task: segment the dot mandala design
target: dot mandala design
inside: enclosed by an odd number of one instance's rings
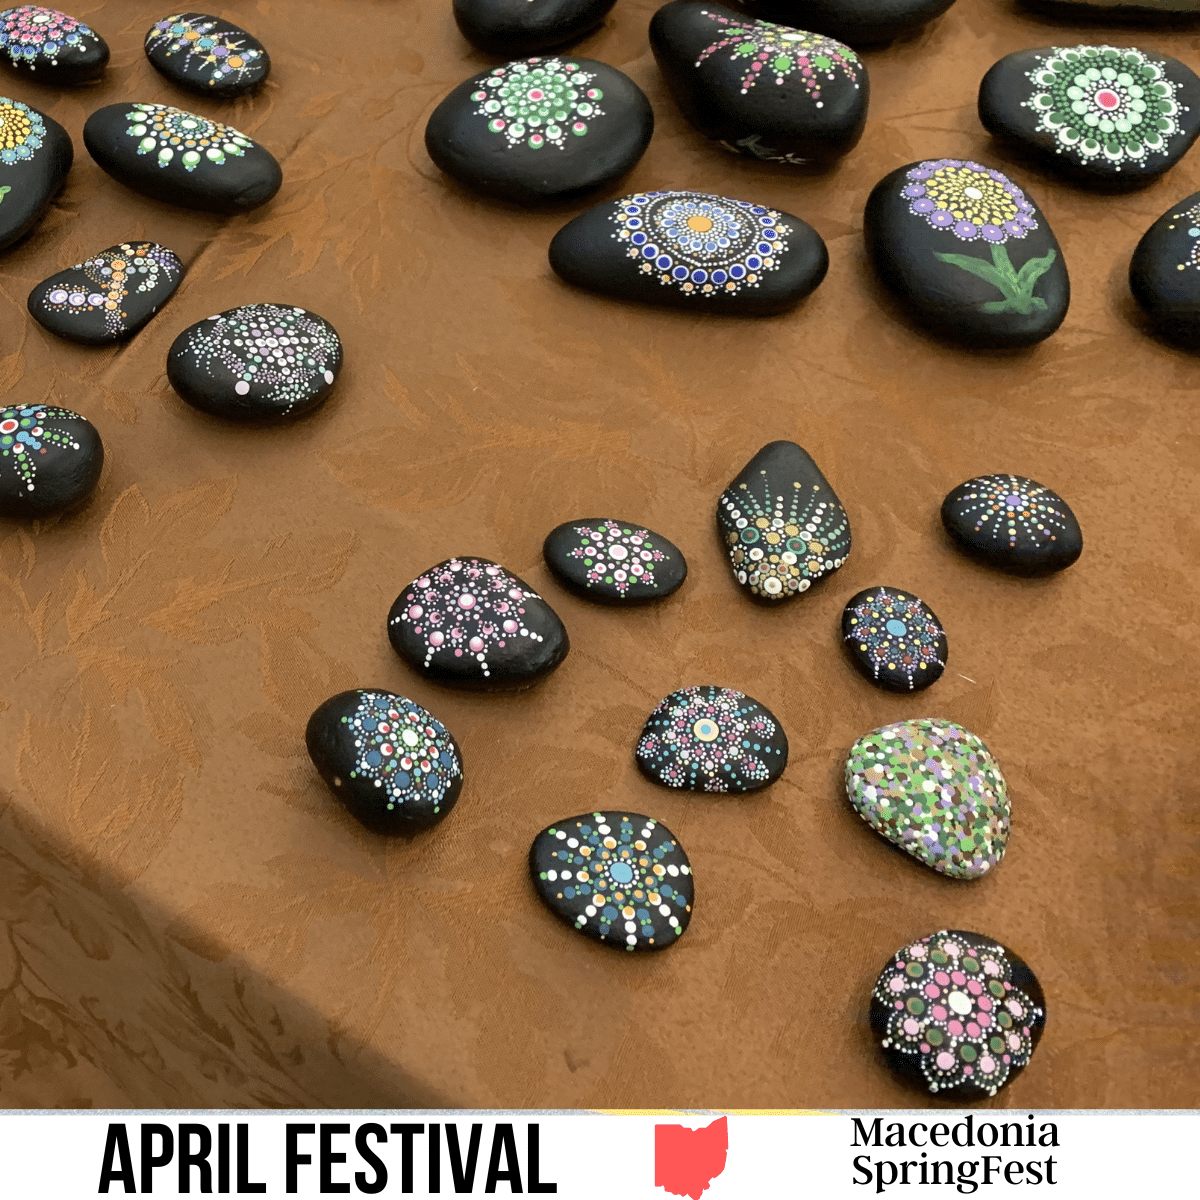
[[[147,34],[146,43],[147,52],[164,47],[167,58],[183,52],[185,71],[194,65],[199,73],[207,75],[207,82],[210,87],[228,81],[231,75],[241,80],[262,56],[262,52],[245,46],[243,40],[235,40],[228,32],[214,32],[219,22],[208,16],[185,16],[180,14],[158,21]]]
[[[558,843],[546,856],[553,865],[536,873],[539,881],[560,904],[565,901],[575,909],[575,928],[591,927],[599,939],[617,941],[632,951],[642,943],[657,948],[673,942],[687,928],[692,900],[691,871],[686,854],[670,834],[652,819],[608,813],[597,813],[552,825],[543,836]]]
[[[485,678],[490,676],[489,650],[506,647],[509,642],[521,637],[540,643],[544,637],[525,626],[525,601],[541,599],[537,594],[522,587],[516,579],[497,564],[476,558],[450,559],[414,581],[406,591],[398,614],[391,618],[391,624],[405,624],[423,639],[425,650],[424,666],[428,666],[435,652],[448,651],[459,657],[469,656],[476,659]]]
[[[596,527],[586,526],[574,527],[582,542],[568,553],[570,557],[580,560],[587,569],[587,587],[599,582],[614,587],[623,597],[634,584],[655,588],[654,566],[669,557],[654,545],[653,536],[645,529],[622,526],[612,521],[601,521]]]
[[[1176,265],[1181,272],[1189,267],[1200,267],[1200,203],[1182,212],[1171,214],[1171,221],[1180,223],[1168,225],[1169,229],[1183,228],[1188,238],[1186,260]]]
[[[742,201],[693,192],[659,191],[632,195],[618,201],[612,219],[619,228],[613,236],[627,245],[627,255],[638,263],[641,273],[656,275],[661,284],[674,286],[688,295],[734,294],[744,287],[757,287],[766,272],[777,270],[788,245],[786,238],[792,231],[779,212]]]
[[[1003,856],[1010,828],[1010,807],[1006,783],[995,759],[979,737],[953,722],[934,719],[902,721],[873,731],[856,741],[847,760],[845,777],[848,797],[860,816],[880,834],[934,870],[956,878],[976,878],[987,873]]]
[[[1045,487],[1029,479],[1012,475],[989,475],[972,480],[955,500],[956,515],[961,519],[972,520],[974,532],[985,532],[995,540],[1015,549],[1022,536],[1036,543],[1055,542],[1059,534],[1070,530],[1057,496]]]
[[[1037,58],[1038,65],[1026,74],[1035,90],[1025,104],[1037,117],[1037,130],[1053,136],[1058,154],[1066,153],[1081,163],[1105,162],[1119,171],[1127,164],[1145,167],[1152,154],[1168,154],[1169,140],[1182,129],[1177,116],[1184,110],[1177,101],[1178,85],[1167,76],[1164,61],[1153,59],[1138,49],[1083,45],[1070,48],[1055,48],[1046,56]]]
[[[82,271],[93,285],[52,286],[42,299],[42,307],[49,311],[78,314],[103,311],[106,331],[115,335],[123,331],[128,314],[122,308],[122,303],[131,290],[141,293],[151,292],[162,283],[177,279],[183,264],[171,251],[154,243],[128,243],[102,253],[72,268]]]
[[[1035,1046],[1034,1032],[1045,1022],[1045,1010],[1013,982],[1013,964],[1004,948],[977,935],[942,930],[901,949],[879,978],[872,996],[877,1011],[888,1013],[882,1047],[912,1059],[932,1094],[967,1085],[994,1096],[1015,1071],[1027,1066]]]
[[[741,80],[741,93],[746,94],[758,83],[772,76],[777,86],[795,74],[816,108],[822,108],[821,81],[835,81],[839,72],[858,89],[859,58],[849,47],[828,37],[765,21],[735,19],[704,11],[702,15],[722,26],[724,36],[702,51],[694,64],[698,68],[708,57],[728,49],[730,62],[745,64]]]
[[[134,104],[125,117],[133,123],[127,130],[127,134],[138,139],[137,154],[142,155],[156,153],[159,168],[166,168],[177,158],[189,174],[203,162],[218,166],[226,161],[227,156],[242,157],[254,144],[252,140],[232,127],[174,107],[155,104]]]
[[[452,739],[444,727],[419,706],[408,699],[391,694],[363,692],[353,715],[341,717],[342,723],[350,727],[357,755],[350,778],[370,780],[386,798],[386,809],[391,811],[406,804],[430,804],[434,813],[439,813],[442,799],[463,773]]]
[[[0,459],[15,472],[28,491],[34,491],[37,472],[37,458],[46,454],[51,447],[67,450],[80,450],[74,433],[53,426],[56,421],[77,421],[79,416],[69,410],[55,407],[36,406],[20,407],[0,407]]]
[[[1038,226],[1032,205],[1019,187],[1001,173],[971,161],[944,159],[924,162],[906,172],[907,183],[900,194],[910,201],[910,212],[925,219],[932,228],[950,230],[959,240],[972,241],[978,239],[997,244],[1024,237]]]
[[[479,105],[475,114],[488,118],[488,130],[504,137],[511,147],[523,143],[531,149],[538,150],[549,144],[562,149],[570,136],[585,137],[589,130],[589,123],[605,115],[598,103],[603,97],[602,90],[592,84],[596,74],[584,70],[576,63],[556,58],[531,58],[499,67],[485,77],[470,98]]]
[[[46,133],[44,122],[40,114],[22,102],[0,97],[0,164],[11,165],[32,159],[36,150],[42,146]]]
[[[772,768],[765,759],[782,757],[785,752],[768,744],[779,728],[759,703],[736,690],[709,686],[696,686],[679,690],[664,700],[652,713],[635,750],[641,766],[658,781],[667,786],[713,793],[752,790],[772,779]]]
[[[57,10],[40,6],[27,5],[12,8],[0,13],[0,53],[6,53],[14,65],[27,66],[35,71],[38,58],[44,59],[51,65],[57,66],[59,57],[68,52],[86,50],[88,41],[96,42],[96,36],[90,28],[68,15]]]
[[[844,640],[855,645],[869,660],[875,680],[904,677],[910,690],[931,682],[945,665],[942,655],[944,632],[928,607],[919,599],[893,589],[879,587],[851,608],[847,615],[848,630]]]

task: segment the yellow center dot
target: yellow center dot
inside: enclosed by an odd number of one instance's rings
[[[709,231],[713,228],[713,221],[707,217],[698,215],[687,218],[687,226],[693,231],[699,233],[705,233]]]

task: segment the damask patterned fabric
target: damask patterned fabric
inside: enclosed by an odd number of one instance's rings
[[[1196,154],[1149,191],[1116,198],[1072,190],[999,157],[974,116],[977,80],[1001,54],[1079,35],[1012,12],[1007,0],[962,0],[929,31],[870,55],[872,116],[860,148],[824,177],[733,158],[689,130],[669,100],[645,42],[654,0],[626,0],[577,51],[628,71],[655,104],[658,132],[624,190],[692,187],[800,213],[829,241],[831,275],[796,315],[751,322],[627,307],[567,289],[548,272],[545,247],[569,214],[486,204],[442,178],[424,154],[423,122],[447,90],[488,63],[459,38],[446,1],[232,0],[220,10],[266,41],[276,66],[262,94],[211,110],[276,153],[286,180],[274,203],[242,219],[177,211],[124,191],[88,161],[79,135],[88,112],[114,101],[179,102],[139,50],[156,11],[105,0],[85,14],[115,48],[106,80],[84,91],[13,90],[67,126],[78,153],[67,187],[35,235],[0,258],[0,392],[81,410],[102,430],[109,462],[87,511],[36,526],[0,527],[0,731],[0,1104],[880,1107],[913,1103],[882,1067],[865,1021],[872,983],[894,947],[942,926],[983,931],[1032,964],[1048,992],[1048,1030],[1029,1071],[992,1103],[1020,1108],[1197,1104],[1194,733],[1197,635],[1193,580],[1200,551],[1196,361],[1145,336],[1123,280],[1137,237],[1172,201],[1200,187]],[[869,188],[897,165],[939,155],[993,163],[1034,192],[1063,245],[1075,296],[1062,332],[1027,354],[974,354],[943,348],[910,329],[870,277],[859,229]],[[841,783],[846,750],[866,730],[920,715],[955,720],[983,738],[1005,770],[1014,806],[1006,861],[978,885],[949,882],[889,849],[847,806]],[[698,894],[690,935],[666,955],[624,956],[583,940],[542,909],[526,875],[532,836],[566,814],[626,806],[662,819],[689,850]],[[505,698],[443,692],[415,677],[387,646],[388,605],[418,572],[456,553],[498,560],[549,599],[569,628],[573,653],[539,689]],[[304,722],[321,700],[356,685],[402,691],[442,719],[461,743],[467,784],[451,818],[411,844],[370,836],[339,810],[304,754]],[[328,406],[287,429],[239,429],[187,408],[166,384],[166,350],[183,327],[237,303],[300,304],[333,322],[344,340],[347,367]],[[760,445],[779,437],[802,443],[833,482],[854,523],[855,551],[838,576],[776,612],[740,596],[713,525],[717,495]],[[793,755],[780,783],[740,800],[661,790],[638,773],[632,753],[646,715],[671,690],[707,682],[750,692],[783,722]],[[28,321],[23,301],[36,282],[123,238],[156,240],[180,254],[189,272],[172,302],[129,347],[91,350],[59,342]],[[963,479],[994,470],[1030,475],[1070,499],[1088,543],[1076,567],[1040,582],[999,577],[957,555],[940,533],[938,504]],[[607,512],[663,532],[689,556],[688,583],[663,605],[615,612],[567,596],[540,563],[542,537],[561,520]],[[848,596],[878,583],[915,590],[947,625],[950,665],[935,688],[914,698],[878,692],[842,658],[837,621]],[[1152,48],[1191,59],[1191,34],[1155,30]],[[1129,33],[1089,26],[1088,38],[1125,45]]]

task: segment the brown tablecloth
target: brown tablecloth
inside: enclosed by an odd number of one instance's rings
[[[74,137],[78,161],[55,207],[32,237],[0,259],[0,385],[11,398],[76,407],[100,427],[110,457],[93,504],[67,519],[0,529],[2,708],[0,1103],[19,1105],[887,1106],[920,1103],[891,1080],[870,1040],[864,1015],[875,974],[904,940],[950,925],[987,933],[1028,958],[1048,993],[1048,1029],[1031,1067],[996,1106],[1176,1106],[1197,1104],[1196,749],[1198,511],[1197,360],[1148,337],[1127,291],[1127,261],[1141,233],[1169,205],[1200,187],[1200,151],[1142,193],[1093,196],[1014,163],[985,136],[974,111],[977,82],[996,57],[1032,45],[1133,41],[1200,66],[1195,33],[1069,25],[1014,12],[1004,0],[962,0],[928,31],[869,55],[871,119],[860,147],[824,177],[732,157],[687,127],[666,95],[645,40],[654,0],[620,0],[604,28],[577,49],[626,70],[652,98],[659,128],[624,190],[688,187],[756,200],[805,216],[830,244],[827,282],[794,315],[754,322],[626,307],[566,288],[548,272],[546,244],[573,210],[534,213],[482,201],[444,180],[423,151],[424,120],[449,88],[487,63],[459,38],[447,0],[243,0],[218,9],[265,40],[276,64],[263,94],[223,107],[173,91],[144,61],[141,39],[160,7],[103,0],[75,9],[108,38],[114,59],[102,85],[61,93],[5,76],[2,90],[51,113]],[[1012,171],[1042,206],[1063,245],[1075,296],[1062,331],[1027,354],[973,354],[946,349],[910,328],[871,278],[859,232],[872,183],[906,161],[970,156]],[[863,731],[924,714],[958,720],[987,740],[1011,783],[1014,834],[1001,868],[975,885],[946,880],[890,849],[848,808],[841,781],[845,751]],[[384,614],[404,583],[453,553],[494,557],[545,594],[570,628],[572,655],[545,685],[514,697],[464,696],[426,685],[387,646]],[[699,904],[687,937],[668,954],[628,956],[584,941],[542,909],[526,876],[528,842],[546,823],[597,806],[654,814],[679,835],[694,863]],[[369,836],[338,808],[304,755],[303,724],[320,700],[352,685],[394,688],[431,707],[462,743],[468,780],[453,817],[410,845]],[[335,396],[319,414],[283,429],[241,429],[189,410],[166,383],[165,352],[181,328],[222,308],[264,300],[309,306],[340,329],[348,362]],[[158,100],[217,114],[262,141],[284,163],[284,190],[268,208],[235,220],[175,210],[122,190],[89,160],[80,137],[88,113],[117,100]],[[854,554],[831,582],[774,611],[750,605],[734,586],[714,528],[715,497],[761,443],[798,440],[832,480],[853,520]],[[696,682],[735,686],[764,701],[785,723],[793,758],[781,782],[749,798],[675,794],[640,777],[631,752],[645,715],[666,692]],[[24,299],[35,282],[105,246],[138,237],[169,244],[189,266],[178,296],[129,347],[92,351],[56,340],[27,319]],[[990,573],[951,550],[937,520],[941,497],[965,477],[995,471],[1028,474],[1068,497],[1085,530],[1085,556],[1068,573],[1033,583]],[[600,512],[643,522],[679,543],[692,565],[688,584],[667,603],[622,613],[564,595],[539,558],[543,535],[559,521]],[[858,677],[839,652],[839,612],[851,593],[881,583],[915,590],[949,628],[951,665],[936,688],[913,697],[885,695]]]

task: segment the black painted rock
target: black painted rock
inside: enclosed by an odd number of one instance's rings
[[[635,523],[607,518],[582,518],[559,525],[544,539],[543,554],[547,565],[562,584],[583,598],[606,604],[635,604],[662,599],[677,591],[687,577],[687,564],[681,551],[666,538]]]
[[[1067,568],[1078,559],[1084,547],[1079,523],[1067,503],[1056,493],[1029,478],[1013,475],[996,474],[972,478],[952,490],[941,504],[943,526],[960,549],[991,566],[1021,575],[1045,575]]]
[[[867,679],[887,690],[905,692],[922,690],[937,681],[943,673],[948,655],[946,632],[933,611],[920,599],[899,589],[878,587],[859,592],[848,601],[842,616],[843,641],[853,663]]]
[[[878,275],[915,321],[945,339],[969,348],[1013,348],[1031,345],[1051,335],[1064,320],[1070,296],[1069,281],[1060,247],[1043,213],[1022,189],[998,171],[973,161],[942,159],[910,164],[889,174],[871,191],[864,218],[864,238]]]
[[[1081,45],[1068,48],[1046,47],[1013,53],[993,64],[981,83],[978,103],[980,120],[993,135],[1029,151],[1046,167],[1075,182],[1134,187],[1158,177],[1179,161],[1200,134],[1200,77],[1180,61],[1131,47]]]
[[[879,976],[871,996],[869,1022],[888,1065],[908,1084],[946,1101],[970,1102],[995,1095],[1025,1069],[1043,1033],[1047,1007],[1040,982],[1023,960],[1000,943],[974,932],[943,929],[898,949]]]
[[[665,786],[709,793],[747,792],[764,788],[780,777],[788,761],[788,740],[777,718],[763,704],[737,690],[713,686],[693,686],[676,691],[661,701],[648,718],[636,748],[637,764],[650,779]]]
[[[427,571],[404,589],[390,610],[387,627],[392,646],[409,665],[433,682],[462,689],[496,691],[526,688],[544,679],[564,660],[570,648],[567,632],[554,610],[522,580],[490,560],[474,557],[450,558]]]
[[[801,0],[744,0],[744,7],[753,14],[812,30],[854,45],[873,45],[889,41],[919,28],[942,14],[951,7],[953,0]]]
[[[475,76],[459,85],[434,109],[425,131],[427,152],[439,168],[480,193],[526,203],[568,199],[611,184],[631,170],[643,154],[652,136],[654,120],[649,102],[638,86],[621,72],[601,62],[585,58],[549,57],[511,62]]]
[[[213,415],[238,420],[256,421],[297,418],[321,405],[331,392],[342,365],[342,345],[334,328],[320,316],[299,307],[270,304],[251,304],[223,312],[188,327],[176,339],[168,353],[167,374],[172,386],[186,402]]]
[[[695,192],[660,191],[636,194],[592,207],[559,230],[548,249],[551,268],[567,282],[608,296],[709,313],[772,315],[788,309],[819,286],[828,268],[828,251],[818,232],[797,217],[744,201]]]
[[[728,8],[700,0],[675,0],[657,11],[650,25],[650,43],[669,89],[688,121],[707,137],[720,142],[725,148],[760,160],[821,164],[830,163],[856,146],[866,122],[869,87],[865,63],[847,46],[824,35],[748,18]]]
[[[573,928],[596,941],[627,951],[657,951],[673,946],[689,924],[694,903],[694,886],[689,860],[682,847],[665,826],[645,816],[619,811],[589,813],[557,822],[539,834],[530,847],[530,869],[536,891],[550,911]]]
[[[1133,295],[1162,334],[1176,341],[1193,346],[1200,344],[1200,193],[1195,193],[1175,205],[1152,225],[1139,242],[1131,259],[1129,277]]]
[[[616,0],[454,0],[453,12],[460,31],[467,40],[489,54],[511,58],[534,54],[577,39],[599,26]]]
[[[27,304],[31,315],[48,331],[66,339],[89,345],[102,345],[123,341],[141,330],[176,290],[183,275],[183,264],[173,252],[157,243],[131,242],[114,246],[41,282],[30,293]]]
[[[415,701],[387,691],[355,689],[335,695],[319,706],[311,716],[306,729],[307,751],[322,778],[354,817],[374,831],[387,834],[413,834],[443,821],[457,801],[463,784],[462,756],[457,743],[446,727]]]
[[[103,464],[104,450],[98,431],[86,418],[70,410],[42,405],[0,404],[0,516],[32,518],[49,516],[69,509],[85,500],[97,485]]]
[[[218,17],[194,12],[187,12],[165,18],[155,23],[147,33],[144,48],[151,65],[172,82],[196,92],[218,98],[232,98],[249,92],[266,79],[271,67],[270,57],[262,43],[238,26]]]
[[[70,138],[62,126],[48,116],[19,101],[0,96],[0,249],[4,249],[24,236],[42,217],[68,174],[73,161],[73,146]]]
[[[793,442],[781,440],[766,444],[722,493],[717,506],[717,523],[737,583],[756,599],[772,602],[794,598],[843,565],[851,549],[850,523],[838,497],[809,454]]]
[[[31,5],[24,5],[0,11],[0,60],[39,83],[54,85],[73,85],[94,81],[102,75],[110,58],[109,48],[101,36],[82,22],[56,9]]]
[[[265,148],[232,127],[185,110],[151,103],[125,103],[106,106],[89,116],[83,131],[86,148],[100,167],[120,183],[146,196],[185,208],[234,215],[262,206],[275,196],[283,180],[279,164]]]

